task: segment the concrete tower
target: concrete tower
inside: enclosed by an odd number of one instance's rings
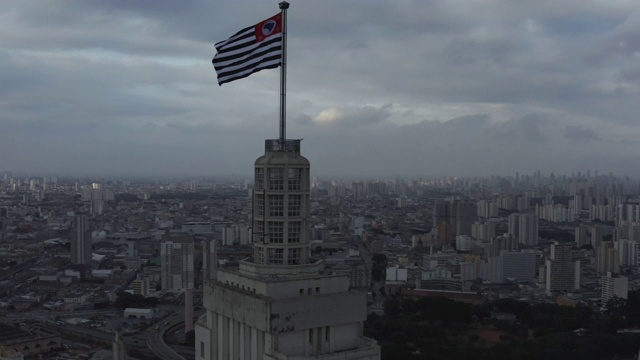
[[[308,160],[300,154],[300,140],[286,140],[283,152],[279,150],[280,142],[275,140],[266,140],[265,155],[257,159],[255,163],[254,218],[254,259],[256,263],[266,265],[298,265],[308,263],[309,246],[308,241],[309,228],[308,223],[310,188],[310,165]]]
[[[363,337],[362,328],[366,315],[366,296],[364,292],[349,291],[349,276],[325,272],[324,261],[309,258],[309,241],[310,165],[308,160],[300,154],[300,140],[265,140],[265,154],[255,161],[255,186],[253,202],[254,257],[240,261],[239,268],[219,268],[216,279],[209,280],[204,286],[204,306],[207,312],[196,322],[196,359],[253,359],[257,360],[286,359],[380,359],[380,350],[375,341]]]
[[[73,264],[81,264],[90,265],[92,258],[92,251],[91,232],[86,215],[76,215],[70,238],[70,259]]]
[[[113,360],[127,360],[127,355],[126,346],[122,334],[122,330],[116,330],[114,339],[112,343]]]

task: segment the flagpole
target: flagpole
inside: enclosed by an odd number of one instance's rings
[[[281,73],[280,80],[280,144],[281,150],[284,150],[284,146],[286,138],[286,49],[287,27],[286,13],[290,3],[283,1],[279,3],[279,8],[281,9],[282,19],[282,49],[280,75]]]

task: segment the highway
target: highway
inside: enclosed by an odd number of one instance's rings
[[[45,311],[41,312],[11,313],[5,314],[5,322],[10,323],[18,323],[26,320],[39,321],[42,327],[59,332],[63,335],[86,340],[95,339],[102,343],[109,344],[114,340],[114,334],[107,332],[103,329],[94,329],[84,326],[66,324],[62,326],[54,324],[51,319],[57,316],[67,317],[71,316],[80,317],[103,314],[116,315],[121,314],[122,310],[86,310],[71,312],[53,312]],[[160,319],[154,324],[137,334],[124,337],[125,344],[129,347],[138,351],[149,351],[159,358],[170,360],[188,360],[165,343],[163,337],[166,332],[184,325],[184,308],[178,308],[174,315],[169,315]],[[195,352],[191,347],[177,346],[180,352],[186,354],[189,359],[193,359]],[[200,316],[204,311],[198,311],[194,316]]]
[[[171,328],[183,322],[183,318],[176,316],[171,318],[173,320],[166,321],[167,318],[162,319],[163,322],[158,325],[151,327],[146,330],[146,341],[147,345],[155,355],[162,359],[171,360],[188,360],[176,352],[164,342],[163,335],[167,329]]]

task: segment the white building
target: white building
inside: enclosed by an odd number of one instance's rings
[[[471,250],[471,246],[472,242],[470,236],[466,235],[457,235],[456,238],[456,250],[460,251],[464,251],[467,252]]]
[[[217,279],[205,282],[203,304],[207,312],[196,322],[196,359],[253,359],[257,360],[294,359],[298,360],[311,359],[341,360],[356,359],[380,359],[380,349],[376,342],[363,336],[362,329],[366,315],[366,292],[349,291],[349,278],[345,275],[335,275],[324,272],[324,261],[309,258],[309,226],[310,168],[308,160],[300,155],[300,140],[266,140],[265,155],[255,161],[255,177],[253,227],[254,256],[241,261],[238,269],[218,269]]]
[[[609,272],[604,276],[602,278],[602,292],[601,303],[603,308],[612,297],[617,296],[618,298],[627,299],[628,297],[628,278],[614,273]]]
[[[386,281],[402,281],[406,282],[407,280],[408,273],[406,268],[401,268],[397,266],[392,266],[394,267],[388,267],[386,270]]]

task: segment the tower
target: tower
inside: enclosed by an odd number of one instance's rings
[[[92,258],[92,251],[91,232],[86,215],[76,215],[72,230],[70,240],[70,259],[73,264],[81,264],[90,265]]]
[[[310,187],[310,162],[300,154],[300,140],[286,140],[283,145],[279,140],[266,140],[265,145],[265,155],[257,159],[255,163],[254,219],[253,223],[254,259],[257,263],[265,265],[299,265],[308,263],[309,244],[309,229],[308,222]]]
[[[255,186],[253,204],[254,254],[252,258],[241,260],[238,268],[219,268],[216,278],[204,283],[204,303],[206,312],[196,323],[196,359],[276,359],[293,357],[300,359],[380,359],[379,347],[376,342],[363,336],[362,325],[366,317],[366,292],[349,291],[349,276],[325,272],[325,262],[309,257],[310,162],[300,152],[300,140],[265,140],[265,154],[255,161]]]
[[[237,267],[222,267],[217,270],[216,276],[203,284],[203,305],[206,313],[196,321],[196,359],[219,360],[243,359],[268,360],[282,359],[367,360],[380,360],[380,349],[376,342],[363,336],[363,323],[366,318],[366,292],[350,291],[349,275],[325,271],[324,261],[310,258],[309,247],[310,162],[300,154],[300,140],[287,139],[285,118],[286,14],[289,4],[284,1],[279,4],[281,13],[241,32],[216,45],[218,52],[213,60],[218,76],[219,84],[241,78],[259,70],[281,66],[280,96],[280,135],[278,139],[265,140],[265,153],[254,162],[255,185],[252,203],[254,252],[251,258],[240,260]],[[238,46],[245,46],[247,53],[264,45],[273,50],[273,56],[264,56],[265,50],[254,56],[246,56],[252,61],[250,66],[237,57]],[[268,41],[263,41],[265,36],[271,36]],[[246,65],[240,69],[238,63]],[[255,61],[264,58],[265,62]]]

